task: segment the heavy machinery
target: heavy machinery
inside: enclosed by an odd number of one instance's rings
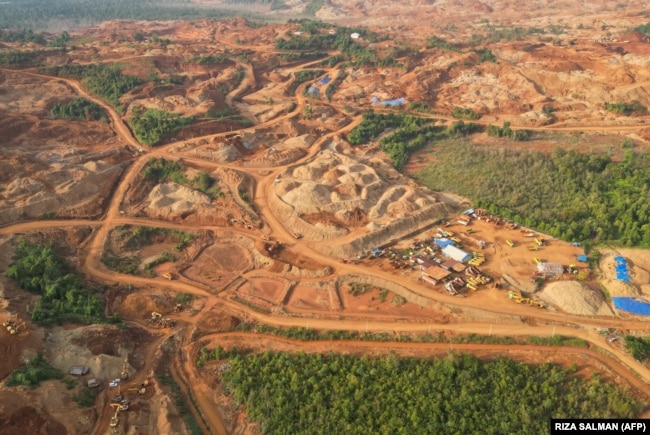
[[[506,244],[507,243],[509,247],[513,248],[515,246],[514,242],[510,241],[511,240],[506,240]]]
[[[128,389],[128,391],[136,391],[138,395],[144,395],[146,392],[146,388],[149,384],[149,380],[145,380],[140,384],[139,385],[135,385],[131,388]]]
[[[162,277],[168,280],[173,280],[175,278],[173,274],[171,273],[164,273],[163,272]]]
[[[127,359],[125,359],[120,376],[121,380],[127,380],[129,376],[127,370]]]
[[[119,423],[118,415],[121,407],[120,404],[113,404],[112,402],[111,406],[115,408],[115,413],[113,417],[111,419],[109,425],[112,428],[116,428]]]
[[[535,238],[535,243],[539,246],[543,246],[544,240],[545,239],[541,239]]]
[[[11,318],[3,322],[3,327],[5,327],[7,331],[10,335],[15,335],[19,333],[24,328],[25,324],[24,320],[19,319],[17,315],[13,314]]]

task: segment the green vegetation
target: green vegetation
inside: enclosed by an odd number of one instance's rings
[[[355,145],[366,143],[382,134],[386,129],[395,128],[394,132],[382,138],[380,144],[383,151],[387,153],[396,169],[400,170],[407,161],[411,153],[421,148],[430,142],[460,135],[467,135],[482,129],[481,125],[461,121],[455,122],[448,128],[433,125],[432,121],[402,113],[394,113],[380,114],[368,109],[363,116],[363,121],[349,133],[347,140],[350,144]]]
[[[365,28],[337,27],[332,34],[324,31],[333,28],[330,24],[314,20],[302,19],[300,20],[289,20],[290,23],[298,23],[300,31],[308,33],[308,36],[291,36],[287,39],[279,38],[276,42],[276,49],[281,50],[304,52],[331,50],[337,50],[341,52],[341,56],[356,66],[366,65],[383,66],[401,66],[395,59],[394,55],[379,57],[375,51],[350,38],[351,33],[358,33],[362,39],[375,43],[381,39],[374,33]]]
[[[292,52],[288,53],[283,53],[278,56],[285,62],[304,61],[312,59],[316,59],[323,58],[328,56],[328,52]]]
[[[99,388],[90,388],[86,386],[82,386],[81,392],[72,396],[72,400],[77,403],[80,407],[84,408],[93,406],[99,394]]]
[[[479,63],[488,62],[497,63],[497,60],[493,53],[489,49],[484,47],[473,51],[478,54],[479,58]]]
[[[119,111],[123,110],[119,100],[122,95],[143,83],[138,77],[122,74],[120,66],[116,65],[94,64],[85,65],[75,64],[67,64],[63,65],[50,67],[44,67],[40,69],[40,73],[56,76],[66,76],[81,80],[90,92],[102,98],[107,101]]]
[[[637,337],[626,334],[624,344],[626,348],[636,360],[643,362],[650,356],[650,337]]]
[[[370,284],[366,284],[357,282],[351,282],[349,285],[348,293],[355,297],[364,294],[373,289],[373,288]]]
[[[161,264],[168,262],[175,262],[176,258],[172,254],[167,252],[164,252],[157,257],[157,258],[152,261],[145,264],[144,269],[145,273],[150,274],[148,275],[153,275],[154,273],[152,269]]]
[[[254,19],[258,17],[254,11],[240,8],[234,8],[228,5],[221,7],[213,5],[208,8],[193,2],[173,0],[142,0],[135,2],[120,0],[22,0],[2,3],[2,14],[0,14],[0,28],[34,28],[34,29],[59,27],[75,23],[83,25],[117,19],[122,20],[194,20],[204,18],[220,19],[239,16]],[[280,0],[257,0],[256,3],[269,3],[279,9],[282,5]],[[245,1],[235,1],[235,3],[245,3]]]
[[[650,183],[650,154],[626,150],[624,160],[616,163],[606,156],[580,154],[576,151],[566,151],[560,148],[549,154],[499,148],[489,149],[475,147],[470,141],[458,139],[435,144],[433,149],[437,162],[415,175],[423,184],[435,190],[449,191],[474,199],[476,207],[483,207],[495,214],[570,242],[575,241],[591,243],[608,241],[620,245],[650,247],[650,205],[647,200]]]
[[[58,369],[52,366],[44,360],[43,356],[39,352],[37,357],[31,360],[23,367],[13,370],[5,384],[7,387],[20,386],[26,386],[33,389],[39,386],[41,382],[52,379],[63,379],[63,373]]]
[[[635,30],[636,30],[647,35],[650,35],[650,22],[643,24],[636,27]]]
[[[2,51],[0,54],[0,66],[11,67],[27,67],[36,65],[38,63],[38,59],[36,57],[37,52],[8,51]]]
[[[227,63],[232,63],[232,60],[228,56],[224,55],[208,55],[204,56],[197,56],[190,59],[190,62],[197,63],[201,65],[207,65]]]
[[[67,31],[63,31],[60,35],[58,35],[51,40],[50,40],[48,44],[50,47],[59,48],[65,48],[67,44],[70,40],[70,36],[68,32]]]
[[[110,253],[105,253],[101,259],[102,264],[111,271],[132,275],[136,275],[142,259],[136,255],[117,255]]]
[[[298,87],[303,83],[314,79],[322,75],[324,71],[320,69],[314,70],[300,70],[295,72],[295,79],[287,89],[286,94],[289,95],[293,95]]]
[[[152,244],[156,238],[170,238],[177,243],[172,249],[178,252],[182,251],[193,238],[193,234],[175,230],[142,226],[134,227],[126,225],[116,227],[113,231],[116,233],[114,238],[121,241],[121,246],[120,251],[136,250]],[[128,255],[121,252],[117,254],[113,252],[109,251],[104,253],[101,259],[102,263],[109,269],[120,273],[136,275],[142,260],[138,255]],[[152,262],[144,265],[145,272],[151,274],[151,269],[156,265],[166,261],[175,261],[174,256],[169,253],[164,253]]]
[[[539,434],[548,432],[549,418],[610,417],[627,418],[638,416],[642,409],[641,405],[618,387],[600,382],[598,375],[586,380],[571,375],[571,371],[552,364],[531,365],[501,358],[491,361],[482,361],[471,355],[450,353],[445,359],[401,358],[395,355],[374,357],[333,354],[288,353],[267,351],[261,354],[233,355],[229,358],[230,368],[222,372],[222,378],[237,403],[245,405],[249,416],[260,423],[262,433],[460,433],[502,433]]]
[[[471,334],[449,337],[441,333],[437,334],[423,334],[419,335],[409,334],[401,334],[397,335],[385,333],[376,333],[368,332],[362,333],[351,331],[318,331],[314,329],[301,327],[277,328],[261,324],[257,325],[249,322],[243,322],[231,330],[273,335],[293,339],[307,341],[330,340],[353,340],[383,342],[392,342],[451,343],[512,344],[530,344],[548,346],[567,346],[589,348],[588,343],[582,339],[557,335],[550,337],[506,337]],[[381,289],[380,298],[382,293],[385,289]]]
[[[80,278],[63,259],[56,255],[52,249],[48,247],[32,245],[21,239],[16,249],[16,253],[12,262],[6,272],[6,276],[14,280],[21,288],[41,296],[34,306],[30,313],[32,321],[40,325],[69,322],[85,324],[102,323],[109,321],[104,316],[104,301],[91,290],[84,287]]]
[[[630,103],[621,102],[613,103],[605,103],[604,107],[606,110],[615,112],[624,115],[629,116],[635,113],[642,115],[645,115],[647,112],[647,108],[638,101],[634,101]]]
[[[480,119],[481,115],[475,112],[470,108],[454,107],[452,114],[453,118],[468,120],[476,120]]]
[[[403,305],[407,302],[405,298],[403,296],[397,295],[393,295],[391,302],[393,305],[398,306],[398,307]]]
[[[158,380],[164,385],[169,386],[171,390],[171,395],[178,410],[180,415],[182,416],[186,427],[191,435],[202,435],[203,431],[191,412],[191,411],[182,394],[180,388],[171,376],[158,376]]]
[[[454,44],[450,43],[444,39],[437,36],[429,36],[426,41],[426,48],[430,49],[433,48],[438,48],[446,50],[459,52],[460,50],[458,46]]]
[[[252,126],[253,122],[247,118],[241,116],[237,110],[227,105],[225,105],[224,109],[217,111],[209,111],[205,114],[205,118],[210,119],[215,119],[221,121],[233,121],[239,123],[241,127],[245,127]]]
[[[316,12],[321,9],[324,5],[325,4],[325,0],[310,0],[309,4],[305,7],[304,14],[310,16],[315,16]]]
[[[7,42],[32,42],[41,45],[46,45],[47,42],[42,32],[37,33],[30,29],[23,29],[21,30],[0,30],[0,41]]]
[[[184,306],[188,304],[196,298],[196,296],[192,294],[186,293],[177,293],[175,297],[175,302]]]
[[[332,97],[334,93],[343,81],[347,76],[347,72],[344,70],[339,70],[339,71],[335,79],[330,82],[325,90],[325,94],[328,101],[331,101]]]
[[[173,182],[190,187],[207,195],[213,199],[224,198],[224,194],[222,193],[216,180],[211,175],[204,171],[198,172],[193,179],[189,180],[185,174],[185,167],[181,161],[170,161],[163,158],[150,158],[142,173],[144,177],[150,180],[155,184],[167,182]]]
[[[136,138],[142,143],[149,145],[153,145],[161,141],[167,135],[193,123],[193,117],[181,117],[177,114],[171,113],[156,109],[148,109],[144,112],[139,108],[133,108],[133,115],[128,122]]]
[[[529,140],[532,134],[529,130],[511,130],[509,122],[504,122],[503,127],[499,127],[494,125],[489,125],[486,131],[489,136],[494,137],[505,138],[509,138],[516,141],[525,141]]]
[[[78,98],[66,104],[55,104],[51,111],[51,116],[55,118],[66,119],[93,120],[106,120],[106,116],[100,107],[95,103],[84,98]]]

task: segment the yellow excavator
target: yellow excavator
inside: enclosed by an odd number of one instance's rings
[[[118,403],[112,403],[111,406],[115,408],[115,413],[113,417],[111,419],[109,425],[112,428],[116,428],[119,423],[118,415],[120,410],[122,410],[122,405]]]

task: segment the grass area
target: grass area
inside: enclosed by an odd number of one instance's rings
[[[470,108],[454,107],[452,114],[453,118],[468,120],[477,120],[482,116]]]
[[[39,386],[41,382],[52,379],[63,379],[64,375],[60,370],[52,366],[44,360],[43,356],[39,353],[36,358],[31,360],[23,367],[13,370],[9,377],[5,383],[6,387],[21,386],[26,386],[33,389]]]
[[[0,54],[0,66],[9,67],[27,67],[36,65],[40,62],[37,57],[38,52],[7,51],[2,51]]]
[[[650,357],[650,337],[637,337],[626,334],[624,344],[626,348],[631,354],[635,359],[642,362],[646,360]]]
[[[152,261],[145,264],[144,269],[145,273],[152,275],[154,274],[153,269],[154,268],[159,265],[168,262],[175,262],[176,260],[175,256],[168,252],[164,252],[157,257],[157,258]]]
[[[118,255],[110,253],[105,253],[101,259],[102,264],[108,269],[116,272],[125,274],[136,275],[142,259],[136,255]]]
[[[287,89],[286,92],[287,95],[293,95],[298,87],[303,83],[315,79],[323,74],[325,70],[317,69],[315,70],[301,70],[295,72],[295,79]]]
[[[635,114],[643,115],[647,114],[647,108],[638,101],[634,101],[629,103],[624,102],[608,103],[604,104],[604,108],[609,111],[612,111],[624,115],[629,116]]]

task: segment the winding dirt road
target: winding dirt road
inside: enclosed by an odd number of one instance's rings
[[[182,353],[179,361],[173,368],[173,374],[187,398],[192,397],[198,408],[193,411],[210,433],[226,433],[225,425],[215,410],[206,387],[194,384],[189,380],[198,378],[190,331],[216,304],[261,323],[278,327],[303,326],[324,330],[337,330],[418,333],[448,331],[464,334],[487,334],[510,336],[518,335],[549,336],[556,334],[581,338],[607,354],[586,349],[564,347],[458,344],[373,343],[360,341],[304,342],[256,334],[212,334],[201,338],[201,343],[259,339],[272,348],[276,344],[315,352],[324,348],[340,351],[371,351],[377,349],[413,350],[424,355],[438,354],[452,349],[463,351],[521,352],[530,350],[587,356],[600,362],[650,398],[650,370],[617,348],[605,348],[602,337],[596,333],[595,328],[605,326],[647,332],[650,328],[647,322],[615,319],[598,319],[552,313],[528,307],[517,307],[517,314],[539,321],[540,326],[467,322],[445,324],[396,322],[377,317],[377,320],[335,320],[269,315],[261,313],[188,283],[125,275],[107,270],[100,261],[109,232],[117,225],[143,225],[180,230],[209,230],[222,233],[224,228],[212,226],[195,226],[122,216],[119,211],[123,200],[150,157],[180,158],[198,167],[212,169],[220,167],[246,171],[241,165],[209,162],[169,151],[183,143],[177,142],[155,149],[141,147],[118,113],[107,103],[91,95],[76,81],[64,78],[54,78],[33,72],[23,72],[49,80],[63,81],[79,94],[101,106],[109,115],[114,133],[135,150],[144,148],[143,152],[136,155],[113,194],[102,220],[50,221],[26,222],[0,228],[0,234],[6,235],[59,227],[90,226],[94,229],[82,269],[89,278],[103,282],[154,286],[204,297],[206,308],[200,317],[182,317],[181,330],[170,332],[165,338],[176,332],[180,332]],[[292,233],[272,211],[268,203],[274,180],[286,167],[256,168],[248,172],[255,182],[254,200],[262,220],[276,239],[324,266],[330,266],[336,274],[370,274],[367,268],[345,263],[318,252],[310,241],[294,239]],[[513,315],[513,308],[476,298],[458,299],[412,282],[405,283],[399,275],[380,270],[372,270],[375,277],[405,286],[413,293],[449,307],[474,307],[490,313]],[[295,165],[312,159],[329,139],[349,131],[362,120],[360,115],[342,129],[323,136],[314,142],[306,156],[290,165]],[[250,131],[280,123],[302,112],[305,105],[304,89],[307,84],[301,84],[296,92],[296,108],[291,112],[242,131]],[[573,127],[557,126],[529,128],[533,130],[558,131],[628,131],[646,127],[636,126]],[[228,96],[229,100],[255,84],[255,72],[251,64],[242,64],[246,74],[239,87]],[[109,408],[101,410],[95,434],[105,429]],[[260,234],[228,227],[225,231],[248,236]],[[453,118],[436,115],[431,118],[457,121]],[[219,135],[211,135],[196,139],[210,139]],[[294,72],[309,64],[295,66]],[[151,345],[151,354],[157,350]]]

